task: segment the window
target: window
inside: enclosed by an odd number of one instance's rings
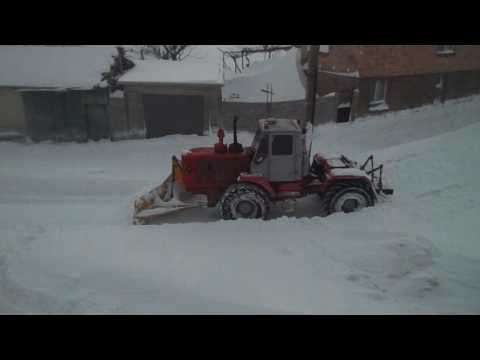
[[[373,96],[371,100],[371,104],[375,105],[376,104],[384,103],[386,99],[387,85],[387,81],[385,80],[376,80],[373,93]]]
[[[328,54],[330,50],[330,45],[319,45],[319,52],[321,53]]]
[[[256,141],[260,141],[257,152],[256,153],[254,161],[255,164],[260,164],[267,158],[269,150],[269,139],[268,135],[264,135],[261,139]]]
[[[272,155],[292,155],[293,153],[293,137],[290,135],[276,135],[272,143]]]
[[[265,135],[261,140],[258,150],[258,153],[264,155],[268,155],[269,139],[268,135]]]
[[[437,55],[450,55],[455,54],[455,45],[436,45],[435,48]]]
[[[262,131],[259,129],[258,128],[255,134],[254,138],[252,142],[252,148],[257,149],[262,138]]]

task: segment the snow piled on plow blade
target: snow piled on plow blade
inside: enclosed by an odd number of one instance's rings
[[[197,207],[206,206],[206,200],[204,196],[191,194],[186,191],[182,177],[181,168],[176,158],[173,158],[172,169],[172,174],[159,186],[150,191],[146,194],[138,197],[134,203],[134,210],[133,223],[136,225],[142,225],[147,224],[151,221],[159,218],[165,215],[174,213],[183,210]]]

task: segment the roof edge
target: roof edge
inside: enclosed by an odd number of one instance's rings
[[[222,83],[188,83],[166,82],[154,82],[124,81],[119,81],[118,83],[122,85],[130,85],[153,86],[160,86],[181,87],[185,86],[196,87],[222,87],[226,84]]]

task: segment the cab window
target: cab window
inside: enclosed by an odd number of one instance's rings
[[[265,155],[268,155],[269,142],[268,135],[266,135],[261,139],[260,144],[258,149],[258,153]]]
[[[272,155],[282,155],[284,156],[293,154],[293,136],[289,135],[276,135],[272,143]]]
[[[252,142],[252,146],[255,150],[259,144],[260,141],[262,136],[262,133],[260,129],[257,129],[256,133],[255,134],[254,138]]]
[[[265,135],[261,138],[255,158],[255,163],[259,164],[259,163],[263,162],[268,155],[269,151],[269,139],[268,135]]]

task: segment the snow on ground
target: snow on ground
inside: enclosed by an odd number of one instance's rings
[[[80,144],[24,144],[0,141],[0,313],[101,313],[292,313],[349,314],[480,313],[480,244],[478,240],[480,200],[475,184],[480,172],[480,116],[480,96],[442,106],[431,106],[345,124],[332,124],[315,128],[314,152],[342,153],[359,161],[372,153],[385,164],[396,193],[394,198],[352,215],[337,214],[326,218],[318,217],[316,197],[303,201],[295,215],[276,214],[271,221],[219,221],[214,210],[191,214],[185,220],[171,219],[164,224],[139,227],[131,225],[131,205],[136,194],[150,188],[168,175],[171,155],[191,147],[212,144],[215,136],[169,136],[160,139]],[[245,143],[251,140],[251,134],[241,133],[238,139]]]
[[[0,141],[19,140],[23,139],[24,137],[24,133],[21,131],[13,129],[0,129]]]

